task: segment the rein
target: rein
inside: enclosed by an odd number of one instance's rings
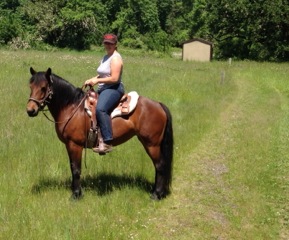
[[[84,96],[78,105],[73,112],[69,117],[62,121],[55,121],[50,118],[44,113],[44,109],[47,104],[47,103],[51,103],[46,99],[50,99],[51,101],[53,94],[53,90],[49,87],[48,87],[45,95],[43,99],[39,100],[31,97],[28,99],[28,103],[30,101],[34,101],[40,107],[40,111],[42,111],[43,115],[51,122],[56,124],[65,123],[67,124],[69,120],[73,117],[78,110],[79,108],[86,98],[87,94],[84,95]],[[53,83],[52,77],[50,76],[51,83]],[[86,86],[82,86],[83,91],[85,87]]]
[[[44,109],[45,106],[43,106],[43,108],[41,110],[43,114],[46,118],[48,120],[51,122],[56,124],[65,123],[65,127],[63,128],[63,132],[65,128],[68,123],[73,117],[79,109],[82,104],[86,98],[87,97],[87,93],[86,93],[78,105],[74,110],[70,116],[63,121],[55,121],[50,118],[45,114]],[[87,148],[85,146],[84,161],[85,166],[87,169],[86,158],[87,158],[86,153]],[[87,138],[85,144],[87,147]],[[52,97],[52,93],[50,96],[50,100]],[[36,100],[30,99],[28,99],[34,101]],[[37,99],[36,102],[38,102]],[[43,102],[45,102],[44,100]],[[87,132],[87,129],[86,130]]]
[[[86,85],[82,85],[82,91],[84,91],[84,95],[77,106],[74,108],[69,117],[66,118],[62,121],[56,121],[50,117],[49,118],[45,112],[46,111],[50,110],[49,109],[45,109],[46,106],[50,104],[54,93],[53,92],[53,85],[52,87],[53,81],[52,76],[50,76],[50,81],[48,81],[48,85],[46,89],[46,91],[43,98],[41,99],[40,100],[30,96],[29,100],[28,98],[28,102],[30,101],[35,102],[38,106],[38,111],[42,111],[43,115],[45,116],[47,120],[55,124],[60,124],[64,123],[63,130],[63,134],[69,122],[75,115],[82,105],[89,95],[89,91],[85,92]],[[88,140],[86,136],[85,144],[84,149],[85,147],[84,161],[86,169],[87,168],[86,159],[86,152],[88,144],[87,145]],[[85,124],[85,132],[87,132],[88,128],[87,124]],[[35,74],[33,70],[33,68],[30,73]],[[88,85],[88,86],[91,91],[92,87]],[[84,117],[85,119],[85,114]]]
[[[70,116],[64,120],[62,121],[55,121],[50,118],[45,114],[43,109],[41,110],[43,114],[49,121],[54,123],[57,124],[64,123],[68,123],[68,122],[76,113],[80,107],[82,103],[83,103],[86,98],[86,94],[82,99],[78,105],[74,110]]]

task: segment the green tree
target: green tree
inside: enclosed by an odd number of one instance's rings
[[[232,2],[228,0],[208,0],[208,4],[206,9],[207,15],[207,23],[211,38],[215,44],[217,56],[219,58],[236,57],[241,59],[270,60],[288,60],[288,35],[289,31],[288,8],[288,2],[281,0],[277,0],[273,1],[269,0],[241,0]]]
[[[214,43],[214,57],[219,58],[233,57],[241,59],[247,59],[281,61],[289,60],[289,2],[284,0],[239,0],[235,1],[227,0],[103,0],[99,1],[89,0],[2,0],[0,4],[0,44],[8,44],[16,39],[29,43],[32,48],[44,43],[59,47],[67,47],[77,49],[87,49],[92,44],[100,44],[103,33],[110,32],[117,34],[121,42],[128,47],[143,48],[167,52],[170,46],[178,46],[184,41],[194,37],[201,37]]]
[[[167,26],[170,14],[171,14],[173,6],[174,0],[157,0],[158,12],[158,16],[160,24],[160,26],[163,31],[167,31]]]
[[[17,16],[18,15],[12,12],[14,11],[0,9],[0,44],[6,44],[12,40],[12,39],[17,37],[20,34],[21,30],[21,19]]]
[[[112,31],[117,34],[122,41],[125,46],[140,48],[148,47],[150,49],[155,50],[159,48],[163,41],[162,37],[157,36],[162,36],[161,33],[160,23],[158,13],[157,1],[145,0],[124,0],[120,2],[111,0],[113,1],[107,1],[106,5],[109,10],[108,12],[114,12],[114,14],[108,14],[112,17],[108,20],[112,20],[111,27]]]
[[[0,4],[0,44],[6,44],[16,37],[21,33],[21,19],[16,12],[17,8],[19,4],[18,0],[2,0]]]
[[[40,0],[35,2],[29,1],[25,1],[21,8],[23,18],[29,26],[35,26],[32,30],[36,36],[44,42],[59,47],[66,47],[78,49],[85,49],[89,48],[90,44],[94,43],[98,40],[96,36],[98,32],[103,32],[103,23],[105,14],[103,6],[99,5],[93,0],[88,1],[76,0],[72,1],[50,0]],[[98,34],[100,39],[100,34]]]

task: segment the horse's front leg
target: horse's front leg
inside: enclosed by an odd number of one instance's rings
[[[80,181],[81,173],[81,167],[82,153],[83,147],[81,147],[72,142],[68,142],[66,145],[66,148],[69,156],[71,173],[72,173],[72,182],[71,186],[72,194],[72,199],[79,199],[82,197],[82,193]]]

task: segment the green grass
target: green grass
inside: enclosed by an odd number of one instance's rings
[[[288,239],[289,211],[287,200],[289,196],[289,152],[288,148],[289,102],[288,64],[244,62],[233,62],[231,66],[226,62],[197,63],[193,62],[183,62],[178,59],[161,58],[122,49],[125,65],[124,80],[127,91],[136,90],[141,94],[166,104],[172,112],[175,138],[173,190],[171,195],[162,201],[156,202],[149,199],[149,190],[154,180],[154,167],[139,142],[135,138],[117,147],[109,155],[101,157],[88,150],[83,156],[82,183],[84,190],[84,199],[74,202],[70,200],[70,171],[65,147],[57,138],[53,125],[41,114],[36,118],[29,118],[26,113],[26,105],[29,95],[28,81],[30,77],[29,69],[31,65],[37,70],[45,70],[50,66],[53,72],[81,88],[84,81],[93,75],[103,52],[99,50],[88,52],[75,52],[59,51],[53,52],[0,50],[0,90],[2,102],[1,108],[0,183],[0,239],[163,239]]]

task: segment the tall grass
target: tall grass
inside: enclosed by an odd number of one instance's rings
[[[66,52],[12,51],[0,50],[0,90],[2,102],[0,135],[2,140],[0,147],[1,154],[0,187],[0,239],[284,239],[288,238],[288,208],[286,204],[289,195],[288,184],[288,120],[288,64],[277,64],[246,62],[237,62],[230,65],[226,62],[198,63],[169,58],[158,58],[148,55],[122,50],[125,65],[124,78],[126,91],[135,90],[141,94],[164,103],[170,108],[174,121],[175,147],[173,187],[172,195],[162,201],[156,202],[149,199],[149,191],[154,180],[154,168],[140,143],[135,138],[117,147],[108,155],[101,157],[88,150],[83,158],[82,181],[85,196],[81,201],[70,202],[70,171],[65,147],[57,138],[53,124],[40,114],[37,118],[28,118],[25,110],[29,92],[28,82],[30,65],[37,70],[45,70],[50,66],[54,73],[80,87],[84,81],[94,75],[103,51],[81,52]]]

